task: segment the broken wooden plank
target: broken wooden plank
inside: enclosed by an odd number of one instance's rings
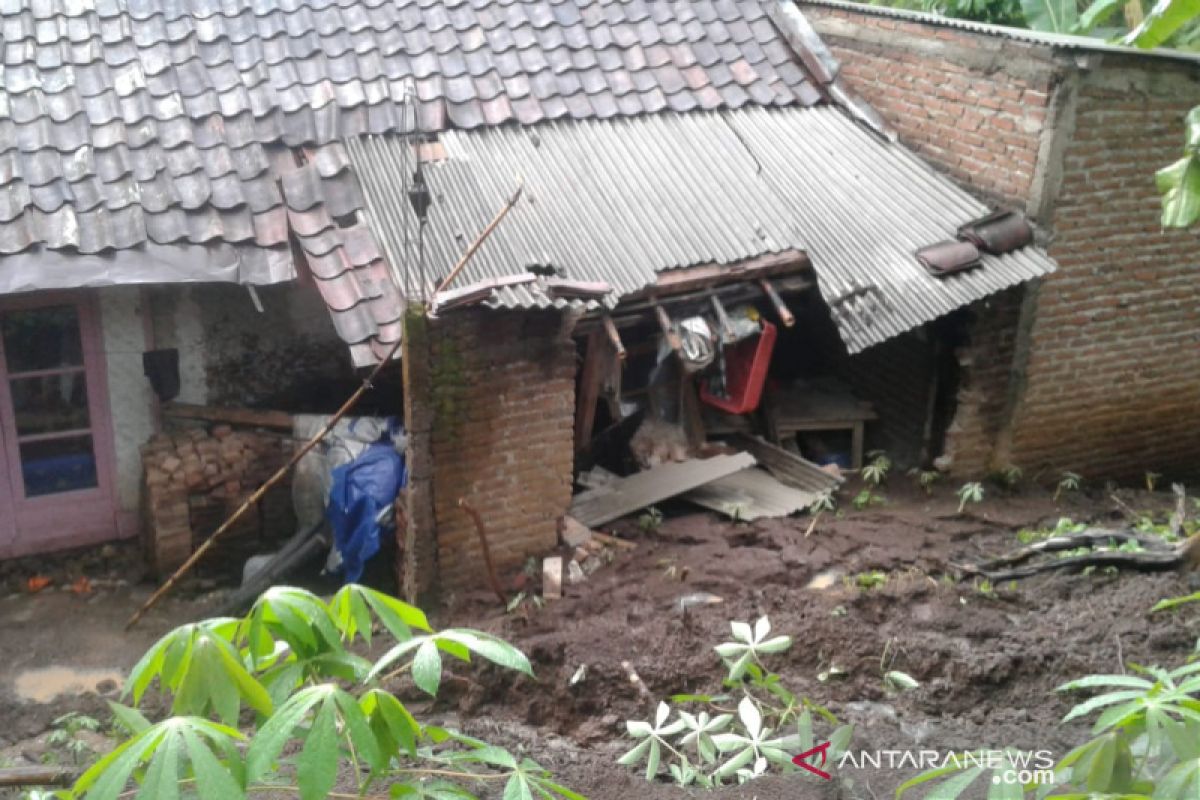
[[[777,479],[784,484],[793,488],[818,494],[824,491],[833,489],[842,483],[843,479],[824,470],[815,464],[778,446],[769,443],[759,438],[743,434],[736,434],[730,439],[734,445],[748,452]]]
[[[683,493],[709,482],[754,465],[755,458],[746,452],[733,455],[722,455],[707,459],[663,464],[627,477],[616,479],[607,485],[585,491],[576,496],[569,512],[576,520],[589,527],[595,527]]]
[[[292,415],[283,411],[201,405],[173,402],[163,404],[162,411],[165,416],[178,419],[189,419],[243,426],[279,429],[291,431],[294,424]]]
[[[62,766],[29,766],[27,767],[10,767],[0,769],[0,788],[14,788],[44,786],[64,786],[72,784],[77,778],[77,773]]]
[[[760,279],[759,284],[763,291],[771,302],[785,327],[792,327],[795,323],[795,317],[790,311],[777,290],[767,279]]]
[[[794,488],[782,483],[765,470],[756,467],[743,470],[709,482],[683,495],[683,499],[738,520],[748,521],[766,517],[784,517],[805,509],[816,499],[818,493]]]
[[[545,600],[561,599],[562,595],[563,571],[563,558],[560,556],[546,557],[543,562],[542,579],[542,595]]]
[[[611,316],[605,313],[602,317],[602,325],[608,337],[616,352],[618,359],[623,362],[626,358],[626,351],[617,328]]]
[[[593,331],[587,338],[585,354],[577,400],[575,423],[575,449],[577,453],[591,443],[596,405],[604,379],[605,364],[607,360],[601,350],[604,337],[599,331]]]

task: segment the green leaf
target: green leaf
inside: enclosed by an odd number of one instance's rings
[[[1031,29],[1044,32],[1059,33],[1070,33],[1078,21],[1078,13],[1075,0],[1021,0],[1021,5],[1027,24]]]
[[[297,776],[301,800],[324,800],[335,784],[341,753],[336,725],[335,704],[331,694],[327,694],[316,713],[300,754],[297,766]]]
[[[502,800],[533,800],[533,796],[528,782],[524,774],[519,772],[515,772],[506,783],[503,793]]]
[[[356,698],[340,689],[333,694],[343,723],[358,758],[367,764],[376,772],[383,770],[387,765],[391,754],[383,754],[365,715],[360,707]]]
[[[925,796],[925,800],[953,800],[961,795],[964,790],[984,772],[984,767],[977,766],[966,770],[940,784]]]
[[[107,702],[117,724],[131,735],[140,734],[151,726],[149,720],[136,709],[111,701]]]
[[[652,739],[644,739],[618,759],[617,763],[623,766],[631,766],[639,762],[645,755],[649,749]]]
[[[1156,183],[1159,191],[1162,195],[1162,226],[1169,228],[1182,228],[1190,226],[1200,218],[1200,158],[1194,153],[1188,153],[1184,157],[1172,164],[1159,170],[1156,174]],[[1176,602],[1171,605],[1158,604],[1154,610],[1172,607],[1181,603]]]
[[[431,696],[436,696],[440,683],[442,666],[441,657],[435,639],[427,639],[417,649],[412,665],[412,678],[417,687]]]
[[[902,783],[896,789],[896,795],[897,800],[907,791],[915,787],[957,772],[959,771],[959,766],[948,765],[947,766],[925,771]]]
[[[196,778],[197,792],[200,800],[239,800],[245,796],[243,788],[234,778],[230,771],[219,761],[209,748],[200,739],[191,727],[182,727],[182,734]]]
[[[301,690],[280,706],[255,734],[247,753],[247,780],[252,783],[258,780],[268,772],[288,741],[293,737],[295,730],[311,708],[328,696],[337,687],[332,685],[321,685]]]
[[[1054,691],[1059,692],[1074,690],[1084,688],[1111,687],[1123,687],[1147,690],[1153,687],[1153,683],[1145,679],[1126,675],[1090,675],[1058,686]]]
[[[650,744],[645,774],[646,780],[650,781],[654,780],[659,768],[661,757],[661,749],[658,739],[654,738],[649,740]]]
[[[1125,690],[1096,696],[1085,702],[1074,706],[1062,721],[1066,722],[1086,715],[1102,707],[1113,704],[1142,697],[1146,692],[1137,690]]]
[[[1146,15],[1141,24],[1125,37],[1124,42],[1144,48],[1154,48],[1162,45],[1185,25],[1200,15],[1200,0],[1158,0],[1149,14]]]
[[[1187,603],[1200,602],[1200,591],[1192,594],[1179,597],[1165,599],[1158,602],[1150,611],[1154,612],[1171,609]]]
[[[136,800],[176,800],[179,796],[179,766],[180,744],[179,737],[167,735],[163,739],[161,745],[155,750],[141,787]]]
[[[532,667],[526,656],[517,648],[498,638],[482,632],[464,629],[449,629],[436,634],[438,640],[448,640],[462,645],[472,652],[503,667],[514,670],[533,677]]]
[[[360,700],[360,706],[367,717],[379,743],[384,756],[389,756],[395,752],[398,747],[403,749],[411,756],[416,756],[416,742],[421,733],[421,726],[401,702],[391,694],[379,689],[373,689],[365,694]]]
[[[1089,33],[1119,10],[1125,6],[1127,0],[1094,0],[1090,6],[1081,14],[1073,32],[1084,34]]]

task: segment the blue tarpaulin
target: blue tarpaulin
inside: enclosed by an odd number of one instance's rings
[[[345,582],[355,582],[361,577],[365,563],[380,549],[381,520],[386,518],[399,491],[406,483],[406,469],[404,460],[389,440],[369,445],[355,460],[332,470],[332,485],[326,513],[333,530],[335,547],[341,557],[341,572]]]

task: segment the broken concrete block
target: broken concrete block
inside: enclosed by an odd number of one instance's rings
[[[570,516],[563,517],[562,536],[563,543],[571,547],[579,547],[592,539],[593,533],[590,529]]]
[[[545,558],[543,562],[542,589],[542,594],[545,599],[560,599],[562,595],[563,569],[563,557],[555,556]]]
[[[587,577],[584,573],[583,569],[577,561],[571,560],[567,566],[567,581],[569,585],[577,585],[586,581]]]

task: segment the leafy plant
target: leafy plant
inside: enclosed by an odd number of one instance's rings
[[[809,513],[815,515],[824,511],[832,512],[836,507],[836,499],[832,489],[824,489],[819,493],[810,504],[808,508]]]
[[[928,495],[932,495],[934,484],[942,478],[942,474],[936,470],[920,470],[917,475],[917,481],[920,488]]]
[[[1087,528],[1086,523],[1076,523],[1069,517],[1061,517],[1052,529],[1020,529],[1017,534],[1018,541],[1024,544],[1028,544],[1057,536],[1064,536],[1079,533]]]
[[[87,740],[79,735],[82,732],[98,732],[101,726],[99,720],[90,716],[74,712],[70,712],[53,720],[51,732],[46,736],[46,743],[51,746],[65,750],[71,757],[72,763],[79,764],[87,758],[96,754]]]
[[[862,476],[865,481],[875,487],[880,486],[886,479],[892,465],[890,458],[884,452],[876,452],[872,454],[872,460],[862,469]]]
[[[956,493],[959,499],[958,513],[962,513],[968,502],[977,504],[982,502],[984,495],[984,488],[982,484],[978,482],[969,482],[962,485]]]
[[[763,657],[787,651],[793,642],[789,636],[772,636],[769,620],[764,616],[755,623],[731,622],[732,640],[714,648],[728,669],[723,684],[730,693],[717,695],[677,695],[671,698],[673,705],[660,701],[652,721],[627,720],[627,732],[637,743],[617,761],[628,768],[643,764],[646,780],[656,780],[665,761],[669,777],[681,787],[696,786],[712,789],[731,782],[743,783],[773,770],[796,772],[793,755],[813,748],[813,712],[831,725],[839,725],[833,714],[784,688],[779,675],[767,671]],[[850,726],[838,726],[829,737],[831,753],[843,753],[851,735]]]
[[[421,610],[369,588],[349,584],[328,602],[302,589],[276,586],[263,594],[245,617],[213,619],[177,628],[158,641],[134,667],[126,684],[133,706],[111,703],[117,726],[127,732],[127,739],[83,773],[72,788],[45,796],[63,800],[115,800],[119,797],[166,798],[195,795],[204,800],[236,800],[265,791],[288,792],[306,800],[329,797],[339,776],[350,776],[356,795],[365,795],[374,783],[389,783],[391,797],[473,798],[476,786],[502,782],[504,798],[579,798],[534,761],[436,725],[421,723],[386,685],[403,673],[424,693],[435,696],[442,681],[444,657],[469,663],[475,656],[531,677],[530,663],[518,649],[486,633],[460,628],[434,632]],[[154,723],[137,708],[154,681],[170,700],[170,716]],[[358,639],[371,644],[378,624],[396,642],[373,664],[349,649]],[[253,724],[243,731],[237,727],[245,709],[253,712]]]
[[[888,582],[888,577],[887,573],[879,570],[873,570],[857,573],[849,580],[855,587],[864,591],[884,586]]]
[[[1158,667],[1135,668],[1139,675],[1092,675],[1061,685],[1057,692],[1104,690],[1074,706],[1064,718],[1065,722],[1097,714],[1091,730],[1093,738],[1063,756],[1052,770],[1037,770],[1028,782],[1013,784],[1010,780],[1023,753],[1001,765],[993,784],[1005,787],[1003,793],[995,796],[1019,800],[1026,797],[1077,798],[1131,798],[1161,800],[1195,800],[1200,792],[1200,660],[1169,671]],[[942,780],[926,797],[951,800],[960,796],[985,770],[979,766],[957,764],[929,770],[900,786],[896,797],[921,784]]]
[[[1081,476],[1076,473],[1069,471],[1064,471],[1060,477],[1053,498],[1056,503],[1060,496],[1065,492],[1075,492],[1079,491],[1082,481]]]
[[[864,488],[852,499],[852,504],[855,509],[860,511],[872,506],[880,505],[886,502],[886,498],[881,494],[875,493],[869,488]]]
[[[644,533],[654,533],[660,528],[664,520],[664,514],[656,507],[652,506],[648,508],[639,516],[637,521],[639,529]]]
[[[1024,475],[1023,471],[1020,467],[1013,465],[1009,465],[1000,469],[996,474],[996,482],[1008,490],[1013,490],[1018,486]]]

